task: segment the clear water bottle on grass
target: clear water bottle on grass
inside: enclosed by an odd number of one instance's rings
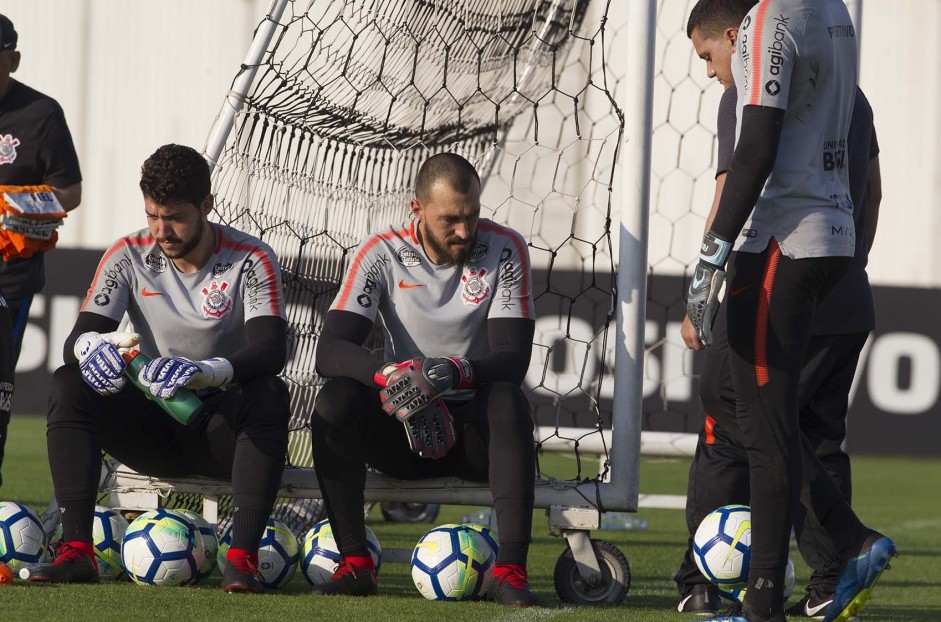
[[[647,521],[627,512],[604,512],[601,516],[601,524],[600,528],[603,530],[614,530],[643,531],[647,529]]]

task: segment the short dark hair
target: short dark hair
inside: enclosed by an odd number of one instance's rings
[[[140,188],[144,196],[161,205],[173,205],[185,202],[199,206],[211,192],[210,170],[207,161],[193,148],[175,144],[168,144],[160,147],[143,163],[141,171]]]
[[[687,35],[690,39],[694,29],[699,28],[705,38],[713,38],[717,37],[728,28],[738,28],[752,7],[758,4],[758,0],[699,0],[691,11],[687,26]]]
[[[454,153],[445,152],[434,155],[427,159],[420,168],[416,180],[415,195],[420,200],[426,199],[434,183],[441,179],[446,180],[453,189],[463,194],[471,192],[474,184],[480,189],[481,181],[479,175],[473,165],[463,157]]]

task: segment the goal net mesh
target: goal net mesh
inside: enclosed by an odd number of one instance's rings
[[[625,142],[622,102],[626,61],[626,7],[618,3],[582,0],[297,0],[289,3],[259,66],[257,72],[213,173],[217,220],[259,236],[279,254],[287,300],[289,359],[283,375],[290,388],[292,415],[288,460],[291,466],[312,467],[309,420],[321,380],[315,372],[315,346],[325,317],[356,245],[367,233],[408,220],[415,175],[426,157],[442,151],[456,151],[474,163],[483,179],[482,216],[515,228],[528,240],[538,318],[532,360],[524,385],[540,430],[539,443],[567,441],[572,450],[561,472],[538,468],[541,479],[603,481],[609,458],[601,433],[612,425],[616,234],[619,204],[619,148]],[[666,324],[681,320],[682,278],[693,258],[677,254],[685,218],[691,215],[701,233],[703,215],[690,211],[692,194],[702,194],[711,160],[713,124],[701,102],[705,86],[689,76],[693,58],[683,25],[692,2],[668,0],[659,9],[674,14],[668,33],[658,32],[658,66],[670,53],[681,55],[682,75],[657,74],[657,97],[667,96],[667,116],[658,115],[655,139],[669,131],[669,153],[655,150],[652,219],[652,245],[668,239],[665,258],[652,254],[651,269],[673,271],[668,281],[652,283],[646,357],[658,370],[645,380],[645,428],[688,429],[690,415],[671,406],[671,342]],[[274,516],[298,528],[310,526],[321,510],[320,500],[282,499]],[[678,124],[673,109],[684,96],[696,99],[698,111]],[[199,500],[191,495],[171,495],[166,505],[197,507]],[[220,500],[220,523],[226,522],[232,501]],[[697,140],[695,155],[685,153],[688,136]],[[601,450],[579,451],[590,436]],[[378,331],[366,346],[380,347]],[[688,375],[690,363],[680,356],[680,366]]]

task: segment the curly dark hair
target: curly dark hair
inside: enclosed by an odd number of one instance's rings
[[[144,196],[161,205],[173,205],[181,203],[190,203],[199,207],[211,191],[210,171],[207,161],[193,148],[175,144],[166,144],[157,149],[143,164],[141,170],[140,188]]]

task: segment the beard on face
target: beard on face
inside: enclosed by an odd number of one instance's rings
[[[472,254],[475,244],[476,234],[472,236],[467,240],[454,236],[441,240],[437,238],[426,228],[424,228],[423,234],[423,241],[436,255],[447,259],[447,265],[452,265],[460,267],[466,264],[469,260]],[[452,246],[453,244],[467,242],[463,248],[459,249]]]
[[[175,259],[184,257],[194,250],[201,239],[204,228],[204,221],[200,219],[196,230],[191,238],[187,240],[175,239],[166,239],[158,240],[158,242],[181,242],[182,244],[178,250],[170,251],[160,245],[161,252],[169,259]]]

